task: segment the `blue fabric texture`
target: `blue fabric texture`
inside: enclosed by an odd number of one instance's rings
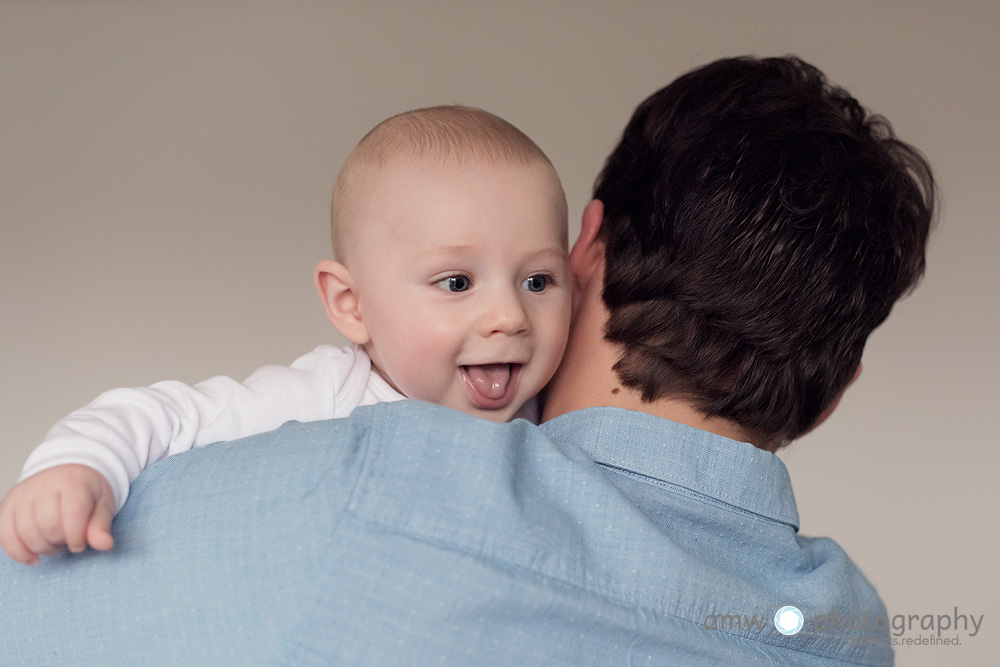
[[[153,466],[138,479],[112,529],[117,543],[113,552],[47,557],[34,569],[3,558],[0,568],[0,661],[5,665],[740,665],[889,665],[893,660],[885,608],[863,575],[832,540],[802,537],[787,471],[779,458],[748,445],[644,414],[609,408],[593,408],[564,415],[539,427],[523,421],[497,425],[433,405],[407,401],[358,409],[347,419],[284,426],[278,431],[173,456]],[[775,629],[774,613],[788,604],[801,610],[805,626],[788,637]]]

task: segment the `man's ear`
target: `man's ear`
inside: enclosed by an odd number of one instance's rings
[[[351,341],[359,345],[363,345],[369,342],[370,338],[360,310],[359,300],[349,270],[343,264],[330,260],[320,261],[315,270],[314,278],[319,294],[327,313],[329,319],[339,332]]]
[[[604,213],[603,203],[596,199],[590,201],[586,206],[583,213],[580,233],[569,255],[569,266],[573,283],[573,305],[575,309],[588,288],[592,288],[594,279],[601,281],[600,287],[603,288],[603,273],[605,258],[605,242],[599,236]]]

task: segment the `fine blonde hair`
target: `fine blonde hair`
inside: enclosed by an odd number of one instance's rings
[[[457,105],[449,105],[416,109],[393,116],[381,122],[365,135],[349,155],[339,173],[334,187],[331,205],[331,233],[335,257],[342,261],[346,240],[357,222],[351,214],[357,200],[365,194],[364,179],[359,177],[359,172],[368,171],[364,167],[377,169],[400,157],[432,164],[510,166],[540,165],[550,173],[550,180],[553,184],[553,196],[562,217],[566,217],[566,198],[555,170],[545,153],[525,134],[506,120],[481,109]]]

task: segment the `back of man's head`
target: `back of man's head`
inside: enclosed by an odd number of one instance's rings
[[[933,214],[934,185],[929,166],[915,150],[896,139],[884,118],[869,115],[846,91],[828,85],[821,71],[795,58],[719,60],[683,76],[641,103],[598,179],[594,195],[606,207],[601,233],[607,245],[604,299],[610,313],[606,337],[621,346],[622,356],[615,368],[625,385],[641,390],[644,400],[680,396],[705,413],[735,421],[772,448],[805,433],[850,381],[859,365],[867,335],[887,317],[894,302],[914,285],[924,270],[924,250]]]

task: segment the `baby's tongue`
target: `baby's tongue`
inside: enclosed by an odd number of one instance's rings
[[[486,365],[466,366],[466,373],[480,393],[489,398],[494,399],[502,398],[505,393],[511,376],[511,364],[488,364]]]

